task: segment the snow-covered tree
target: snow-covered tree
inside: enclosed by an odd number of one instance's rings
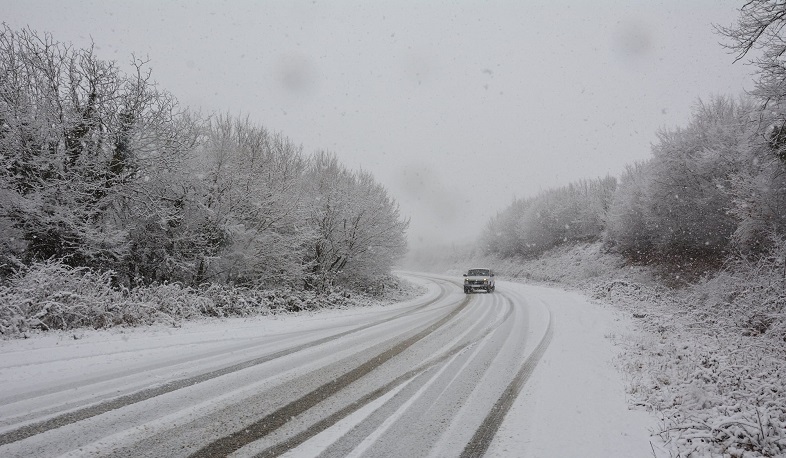
[[[629,168],[623,177],[612,204],[607,225],[606,242],[627,256],[639,261],[660,262],[678,265],[693,264],[718,265],[738,249],[734,237],[744,218],[740,193],[750,181],[747,177],[758,168],[756,107],[748,97],[737,101],[727,97],[716,97],[708,102],[698,102],[688,127],[658,132],[658,142],[653,145],[653,158],[646,163]],[[763,203],[761,193],[752,200]]]
[[[605,227],[606,214],[613,194],[616,188],[616,180],[613,176],[592,180],[581,180],[563,187],[545,191],[532,198],[514,201],[509,207],[491,220],[484,234],[484,243],[486,251],[506,256],[517,254],[529,257],[535,256],[564,243],[588,242],[599,240]]]
[[[306,181],[309,185],[308,195],[312,198],[308,206],[309,214],[308,223],[315,237],[306,258],[310,272],[306,282],[308,287],[320,289],[338,282],[359,287],[374,281],[380,276],[389,272],[390,268],[406,251],[405,233],[409,222],[401,218],[398,206],[388,195],[386,189],[376,182],[371,175],[365,172],[353,172],[341,165],[334,154],[319,152],[312,158]]]
[[[647,230],[645,215],[649,208],[649,202],[646,193],[650,176],[648,169],[649,162],[628,165],[622,175],[617,189],[613,196],[607,215],[604,238],[604,242],[629,258],[638,261],[645,261],[653,251],[652,233]]]
[[[745,153],[744,167],[740,167],[731,180],[732,202],[730,213],[736,220],[736,228],[733,235],[735,248],[745,254],[760,254],[777,246],[786,234],[786,163],[777,156],[773,157],[773,151],[777,154],[781,147],[765,140],[754,143]]]
[[[519,238],[518,224],[524,214],[532,204],[532,199],[515,199],[510,205],[489,220],[483,233],[482,242],[483,250],[487,253],[492,253],[497,254],[503,257],[508,257],[517,254],[522,254],[521,240]]]
[[[179,165],[195,141],[195,121],[179,109],[173,97],[155,87],[144,62],[135,61],[136,74],[129,76],[122,73],[115,63],[98,59],[91,49],[76,49],[29,30],[14,31],[4,25],[0,31],[0,139],[0,188],[6,197],[0,204],[0,215],[20,233],[25,245],[22,258],[28,261],[60,257],[73,266],[85,265],[123,270],[133,244],[129,237],[141,217],[153,218],[161,226],[168,225],[179,218],[181,196],[175,178]]]
[[[311,235],[305,223],[303,180],[307,162],[302,156],[301,148],[279,134],[272,134],[262,127],[254,126],[249,120],[220,115],[210,121],[205,143],[200,148],[197,170],[202,179],[202,201],[207,219],[222,235],[220,250],[204,252],[197,275],[199,280],[218,280],[236,283],[272,284],[292,284],[303,275],[303,252],[310,243]]]
[[[53,259],[71,266],[114,271],[113,282],[130,285],[176,281],[188,284],[219,282],[259,286],[324,286],[338,282],[355,285],[379,279],[406,250],[404,239],[407,222],[400,217],[396,203],[369,173],[349,171],[327,153],[303,158],[302,148],[280,134],[274,134],[245,120],[222,114],[207,122],[179,107],[175,98],[155,85],[146,62],[134,59],[130,74],[123,73],[115,63],[98,59],[91,49],[76,49],[30,30],[15,31],[4,25],[0,31],[0,227],[9,238],[0,243],[0,274],[5,276],[23,264]]]
[[[731,239],[737,223],[730,213],[732,198],[731,194],[732,178],[745,164],[749,142],[755,128],[750,118],[754,108],[748,99],[738,102],[725,97],[716,97],[708,103],[699,102],[688,127],[658,133],[659,142],[653,146],[653,159],[649,168],[650,176],[647,191],[649,209],[645,215],[647,228],[652,237],[653,247],[665,256],[673,256],[678,259],[697,258],[721,262],[729,252]]]

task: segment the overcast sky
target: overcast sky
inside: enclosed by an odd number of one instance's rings
[[[732,25],[743,0],[619,1],[352,1],[70,1],[0,0],[0,19],[15,29],[27,26],[83,48],[93,39],[100,57],[126,65],[133,54],[150,57],[154,79],[187,106],[246,115],[269,130],[283,132],[308,153],[321,149],[335,152],[348,167],[370,170],[400,204],[403,215],[411,218],[410,240],[413,245],[468,240],[479,233],[491,216],[518,198],[584,178],[620,174],[625,165],[648,158],[658,129],[685,126],[695,101],[719,94],[737,96],[752,86],[752,68],[737,62],[719,45],[723,38],[713,33],[712,24]]]

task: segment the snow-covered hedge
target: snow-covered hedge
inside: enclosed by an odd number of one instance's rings
[[[0,287],[0,335],[7,337],[20,336],[32,330],[66,330],[80,328],[104,328],[116,326],[131,326],[161,322],[176,324],[182,320],[200,317],[224,317],[295,312],[325,308],[343,308],[367,305],[414,295],[418,292],[412,286],[391,278],[385,282],[385,294],[370,296],[340,289],[335,289],[322,294],[288,289],[274,290],[261,290],[220,285],[210,285],[197,289],[175,283],[140,287],[133,290],[113,288],[111,272],[102,272],[87,268],[73,268],[55,260],[42,263],[37,263],[13,276],[7,284]]]

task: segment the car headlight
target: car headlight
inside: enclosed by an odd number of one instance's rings
[[[464,283],[468,283],[469,281],[468,277],[467,279],[466,277],[464,280]]]

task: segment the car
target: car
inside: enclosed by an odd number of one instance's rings
[[[478,290],[482,290],[490,293],[495,290],[495,275],[493,270],[486,268],[472,268],[464,275],[464,293],[468,294]]]

